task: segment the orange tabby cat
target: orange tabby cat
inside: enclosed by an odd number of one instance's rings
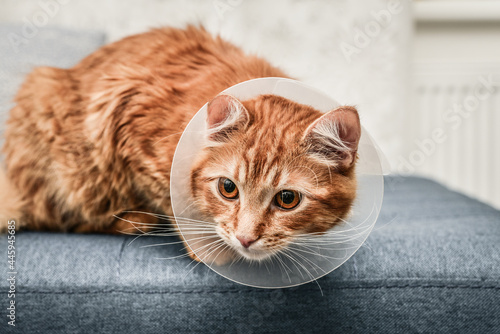
[[[172,214],[169,195],[170,170],[174,152],[182,131],[194,114],[208,101],[207,143],[192,169],[191,188],[193,200],[206,219],[214,223],[217,234],[239,255],[253,259],[264,259],[284,247],[298,234],[326,231],[347,216],[355,197],[356,183],[354,170],[360,133],[358,113],[351,107],[342,107],[326,114],[278,96],[265,95],[246,101],[239,101],[229,95],[216,95],[232,85],[258,77],[285,77],[283,73],[258,57],[246,55],[238,48],[219,38],[214,38],[203,29],[190,26],[185,30],[165,28],[126,38],[101,48],[69,70],[45,67],[35,69],[28,77],[15,98],[16,106],[11,110],[6,132],[4,149],[6,169],[0,196],[0,227],[6,228],[7,219],[17,219],[17,226],[23,229],[115,233],[131,227],[126,220],[115,219],[113,215],[134,221],[150,221],[155,217],[125,213],[132,210]]]

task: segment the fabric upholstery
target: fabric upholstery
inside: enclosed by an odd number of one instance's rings
[[[425,179],[389,177],[386,182],[387,187],[380,222],[361,249],[341,267],[317,281],[296,288],[271,290],[244,287],[219,276],[203,265],[195,266],[186,258],[160,260],[183,253],[180,245],[141,247],[167,241],[161,237],[141,237],[135,240],[129,236],[87,235],[25,232],[17,235],[17,333],[110,333],[115,332],[136,333],[329,333],[335,331],[346,333],[427,333],[431,332],[468,333],[497,333],[500,325],[500,212]],[[4,236],[0,242],[0,249],[7,249],[7,241]],[[7,289],[6,280],[0,280],[2,291]],[[6,292],[0,298],[6,306]]]

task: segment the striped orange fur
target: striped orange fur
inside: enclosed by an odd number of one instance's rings
[[[216,222],[218,234],[235,250],[246,258],[258,260],[266,258],[282,249],[299,234],[324,232],[342,221],[348,215],[356,194],[356,182],[354,170],[357,144],[360,133],[359,121],[356,110],[351,107],[342,107],[325,115],[310,107],[274,95],[263,95],[248,101],[244,101],[238,106],[230,96],[220,96],[208,108],[209,126],[211,115],[216,115],[213,127],[217,131],[209,133],[208,143],[192,170],[191,189],[193,197],[203,215]],[[302,197],[298,206],[290,210],[283,210],[272,201],[281,190],[294,190]],[[218,190],[216,184],[220,178],[227,178],[234,182],[240,194],[237,199],[225,199]],[[225,108],[228,115],[221,123],[220,109]],[[328,137],[328,133],[320,133],[330,126],[333,137]],[[341,134],[342,127],[350,132]],[[328,139],[334,148],[328,147]],[[243,240],[250,241],[249,247]]]

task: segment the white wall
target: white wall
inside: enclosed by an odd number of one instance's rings
[[[401,159],[398,165],[400,169],[413,169],[415,173],[433,178],[453,188],[480,199],[500,208],[500,115],[500,1],[422,1],[415,4],[416,22],[412,81],[414,86],[412,118],[407,119],[408,132],[403,157],[406,167],[402,166]],[[442,142],[431,144],[428,140],[432,138],[432,131],[438,129],[442,131]],[[428,143],[427,151],[422,145],[424,141]]]

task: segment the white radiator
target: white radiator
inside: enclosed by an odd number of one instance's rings
[[[407,119],[407,133],[405,154],[400,158],[398,169],[403,172],[423,175],[434,179],[448,186],[500,208],[500,63],[489,64],[453,63],[420,63],[415,65],[413,107]]]

